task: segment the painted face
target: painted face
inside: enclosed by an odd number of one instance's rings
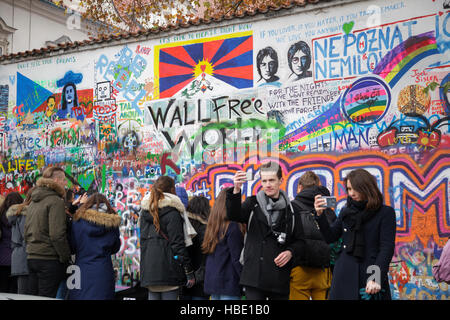
[[[110,99],[111,97],[111,87],[109,82],[102,82],[97,84],[97,100],[103,100]]]
[[[350,180],[347,180],[347,192],[350,197],[355,201],[362,201],[363,199],[362,194],[353,189],[351,184]]]
[[[283,178],[279,179],[276,172],[266,171],[268,172],[261,172],[261,183],[263,190],[268,197],[274,198],[278,198],[280,190],[280,187],[283,181]]]
[[[267,81],[268,80],[273,76],[275,72],[274,72],[276,64],[275,60],[269,56],[267,54],[262,60],[260,65],[261,77]]]
[[[74,102],[75,91],[73,87],[74,86],[67,86],[65,90],[65,98],[67,102],[67,104],[73,104]]]
[[[55,109],[55,103],[56,105],[54,98],[53,100],[52,98],[48,100],[47,107],[47,112],[52,114]]]
[[[127,135],[124,140],[124,147],[128,149],[130,153],[133,150],[138,147],[138,143],[137,138],[135,134],[130,133],[130,134]]]
[[[306,71],[307,55],[302,52],[304,51],[299,50],[293,55],[292,60],[292,69],[295,74],[300,75],[305,71]]]

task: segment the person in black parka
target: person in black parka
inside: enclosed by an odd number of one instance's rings
[[[329,289],[331,285],[331,250],[330,245],[325,242],[316,222],[313,216],[315,196],[319,194],[325,196],[330,196],[329,190],[324,186],[322,186],[318,175],[311,171],[306,171],[300,178],[298,184],[298,193],[292,203],[294,207],[298,207],[302,220],[306,245],[304,259],[296,259],[291,274],[290,300],[326,300]],[[336,220],[336,215],[331,208],[327,208],[324,213],[327,217],[327,219],[330,224]]]
[[[377,299],[390,300],[391,298],[388,276],[389,265],[394,254],[396,227],[395,211],[392,207],[383,205],[383,197],[377,185],[376,178],[364,169],[357,169],[350,172],[344,180],[348,195],[346,206],[341,211],[335,222],[330,225],[323,214],[326,201],[320,195],[316,195],[314,207],[317,214],[317,220],[325,240],[329,243],[336,241],[342,236],[343,244],[341,253],[335,264],[329,298],[331,300],[344,300]]]
[[[204,270],[206,262],[206,257],[202,252],[201,245],[202,245],[211,208],[208,199],[204,196],[194,196],[189,201],[187,207],[187,215],[191,223],[197,234],[192,240],[193,244],[187,248],[189,256],[191,259],[192,264],[196,277],[196,284],[191,288],[183,288],[182,293],[182,300],[208,300],[210,296],[203,291],[204,279]]]
[[[167,176],[160,176],[152,187],[150,194],[143,199],[141,203],[140,230],[141,259],[140,268],[141,286],[149,289],[149,300],[178,300],[180,286],[192,287],[195,283],[194,271],[187,251],[183,226],[183,215],[185,208],[175,191],[175,183],[173,179]]]
[[[301,220],[299,214],[292,208],[288,195],[280,187],[283,181],[281,168],[276,162],[269,162],[260,166],[260,171],[262,190],[255,196],[248,197],[241,205],[241,187],[246,181],[246,173],[240,170],[236,173],[234,179],[234,188],[228,190],[226,202],[227,216],[230,220],[248,224],[248,230],[244,248],[243,267],[241,275],[240,284],[244,286],[246,298],[250,300],[287,300],[289,296],[291,270],[293,266],[293,260],[303,252],[305,244],[303,236]]]

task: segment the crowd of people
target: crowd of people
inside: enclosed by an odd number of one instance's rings
[[[0,251],[0,292],[13,293],[63,299],[115,299],[115,282],[111,256],[119,251],[120,247],[119,227],[121,218],[102,194],[96,193],[89,196],[85,193],[74,198],[74,193],[66,190],[67,180],[64,170],[59,167],[50,167],[45,169],[35,185],[27,193],[25,199],[17,192],[12,192],[6,195],[0,208],[1,226]],[[67,288],[67,271],[70,264],[79,267],[78,277],[75,286]]]
[[[348,197],[338,216],[328,190],[313,171],[306,171],[298,181],[298,191],[294,200],[281,188],[283,181],[283,169],[277,162],[266,162],[259,167],[260,191],[242,201],[242,187],[248,180],[246,173],[240,170],[235,173],[233,186],[222,189],[211,207],[208,199],[203,196],[188,197],[185,190],[177,187],[171,177],[161,176],[154,183],[150,191],[142,200],[139,220],[140,234],[140,286],[148,289],[148,300],[263,300],[390,299],[388,267],[394,253],[396,228],[394,208],[386,206],[374,176],[364,169],[353,170],[344,179]],[[73,300],[115,299],[115,275],[111,257],[120,250],[120,228],[121,218],[105,196],[99,193],[88,194],[75,194],[66,188],[67,180],[64,170],[59,167],[48,167],[24,197],[16,192],[11,192],[1,199],[0,212],[1,223],[0,246],[0,292],[7,292]],[[67,270],[68,266],[76,266],[78,277],[69,284]]]

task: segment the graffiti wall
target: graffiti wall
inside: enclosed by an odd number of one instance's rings
[[[269,158],[280,160],[285,176],[284,185],[290,196],[295,197],[299,178],[306,170],[314,170],[338,200],[338,212],[346,202],[343,177],[354,168],[365,168],[375,175],[387,203],[395,209],[397,225],[396,248],[389,275],[393,299],[450,299],[450,290],[446,284],[438,284],[432,278],[431,267],[437,261],[450,234],[450,129],[449,124],[450,10],[439,0],[383,1],[357,2],[296,13],[280,12],[267,19],[241,19],[210,26],[208,30],[192,28],[144,41],[138,39],[118,45],[112,42],[106,47],[0,64],[0,193],[5,194],[14,190],[24,193],[33,184],[43,168],[50,165],[61,165],[73,179],[69,186],[104,193],[122,217],[120,251],[114,259],[118,288],[126,287],[139,276],[140,247],[139,240],[139,222],[140,203],[158,176],[169,175],[191,195],[204,195],[213,203],[221,188],[231,184],[234,172],[239,169],[257,172],[262,160]],[[248,196],[260,189],[258,180],[245,184],[244,193]]]

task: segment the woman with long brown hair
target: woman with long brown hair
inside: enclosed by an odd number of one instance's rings
[[[174,180],[167,176],[161,176],[154,183],[149,195],[144,198],[141,203],[140,230],[141,257],[140,264],[141,286],[149,289],[149,300],[177,300],[179,295],[179,288],[184,285],[190,288],[195,284],[194,272],[186,248],[183,224],[184,205],[176,194]]]
[[[71,248],[75,255],[75,265],[79,267],[80,282],[73,284],[74,288],[69,288],[69,300],[110,300],[114,299],[115,287],[115,277],[112,263],[111,256],[119,251],[120,247],[120,235],[119,228],[122,218],[118,215],[105,196],[99,193],[95,193],[89,197],[85,203],[77,210],[73,218],[70,237]]]
[[[226,193],[229,187],[221,190],[212,208],[208,221],[202,246],[203,253],[207,254],[205,270],[204,288],[204,292],[210,294],[212,300],[240,300],[241,292],[239,283],[242,266],[239,261],[243,245],[244,234],[242,224],[228,220],[226,212]]]
[[[318,216],[318,223],[322,234],[327,242],[331,243],[337,240],[342,236],[343,244],[343,249],[335,264],[329,299],[336,300],[380,299],[387,300],[391,299],[388,277],[389,265],[393,256],[395,245],[396,225],[395,212],[393,208],[383,204],[383,197],[377,185],[376,178],[364,169],[357,169],[350,172],[344,180],[348,196],[346,204],[339,214],[338,218],[330,226],[323,212],[327,201],[319,195],[316,196],[314,206]]]

